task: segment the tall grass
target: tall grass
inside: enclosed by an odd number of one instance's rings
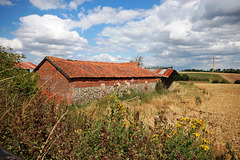
[[[192,118],[179,118],[175,125],[169,125],[167,116],[166,118],[163,112],[152,118],[154,122],[153,126],[146,124],[141,118],[140,111],[133,111],[122,102],[133,101],[144,104],[151,102],[154,97],[161,96],[163,92],[162,87],[158,86],[156,92],[149,93],[143,92],[138,93],[133,91],[128,95],[117,96],[113,94],[102,99],[91,103],[91,110],[87,106],[79,107],[74,105],[70,106],[63,102],[60,105],[53,101],[48,101],[44,94],[39,91],[31,95],[27,96],[18,92],[12,92],[16,84],[8,82],[7,85],[1,85],[0,100],[0,124],[0,144],[25,159],[184,159],[188,158],[193,159],[213,159],[212,146],[208,139],[208,132],[203,121]]]

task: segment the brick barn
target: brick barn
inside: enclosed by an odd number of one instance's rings
[[[131,88],[135,90],[147,90],[151,91],[155,89],[156,82],[160,80],[160,77],[155,73],[143,68],[139,67],[136,62],[120,63],[101,62],[91,61],[87,61],[71,60],[48,56],[44,58],[34,70],[36,72],[40,75],[39,85],[44,87],[44,92],[49,96],[53,96],[59,98],[67,99],[68,103],[75,102],[80,103],[89,101],[90,99],[99,98],[103,96],[112,92],[114,88],[114,84],[120,84],[127,89]]]
[[[178,72],[176,70],[172,69],[157,69],[159,70],[155,71],[161,78],[161,83],[162,81],[163,88],[168,90],[171,91],[175,88],[173,88],[174,75],[178,75]]]

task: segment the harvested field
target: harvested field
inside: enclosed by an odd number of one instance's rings
[[[209,87],[209,83],[200,83],[188,84],[179,82],[174,84],[175,88],[175,91],[166,95],[154,98],[150,104],[134,105],[130,103],[125,104],[133,110],[139,110],[145,123],[148,123],[149,125],[153,125],[153,119],[154,115],[160,114],[164,114],[168,119],[168,124],[175,124],[177,118],[185,117],[201,119],[205,121],[207,116],[208,128],[210,131],[209,135],[211,140],[215,147],[214,148],[218,156],[219,155],[225,152],[225,142],[229,141],[232,144],[234,151],[235,149],[240,157],[240,101],[239,97],[240,93],[240,85],[234,84],[211,84],[210,97],[208,103],[207,101],[207,92]],[[201,103],[196,103],[196,97],[201,100]],[[206,113],[207,104],[208,104],[207,115]]]
[[[233,83],[237,80],[240,80],[240,74],[228,73],[216,73],[218,74],[222,77],[227,80],[231,83]]]
[[[234,147],[234,149],[238,151],[238,155],[239,157],[240,149],[240,101],[239,97],[240,93],[240,85],[234,84],[212,84],[211,86],[209,104],[208,103],[209,118],[208,116],[209,124],[209,128],[212,132],[211,136],[213,140],[215,136],[217,140],[216,144],[219,149],[222,150],[224,142],[228,141],[232,143]],[[195,85],[201,89],[208,89],[209,85],[208,84],[200,83],[196,83]],[[206,101],[203,106],[203,110],[206,103]]]
[[[220,76],[225,79],[231,83],[233,83],[237,80],[240,80],[240,74],[232,73],[221,73],[213,72],[213,74],[216,74]],[[181,74],[185,74],[183,73],[189,74],[187,73],[191,74],[195,73],[196,74],[203,74],[203,75],[207,74],[211,74],[211,72],[178,72]],[[205,78],[204,76],[203,78]]]

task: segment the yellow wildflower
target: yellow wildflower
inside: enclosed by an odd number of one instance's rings
[[[210,142],[203,138],[202,139],[203,143],[207,144],[211,143]]]
[[[181,126],[178,122],[177,124],[176,122],[175,127],[180,127]]]
[[[211,132],[207,129],[204,131],[207,133]]]
[[[169,134],[176,135],[178,134],[176,132],[172,132]]]
[[[138,130],[139,128],[137,125],[136,129]]]
[[[151,137],[153,138],[158,137],[160,135],[156,134]]]
[[[205,151],[210,149],[209,146],[205,145],[200,145],[200,148],[205,150]]]
[[[195,135],[197,137],[201,136],[198,134],[200,133],[193,133],[193,135]]]
[[[192,129],[196,129],[196,126],[193,124],[191,124]]]
[[[167,137],[170,138],[172,137],[167,134]]]
[[[78,129],[74,132],[81,132],[79,133],[83,132],[82,129]]]

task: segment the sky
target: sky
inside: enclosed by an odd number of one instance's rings
[[[191,69],[203,69],[208,70],[212,68],[214,55],[216,59],[216,68],[222,69],[227,68],[240,69],[240,0],[0,0],[0,45],[12,47],[15,52],[25,54],[27,58],[23,61],[30,61],[37,64],[46,56],[54,56],[68,59],[111,62],[128,62],[138,56],[143,56],[143,60],[144,66],[173,66],[176,70]]]

